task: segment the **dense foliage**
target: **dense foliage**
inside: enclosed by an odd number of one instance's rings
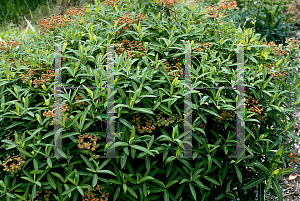
[[[54,16],[41,20],[36,32],[29,29],[26,33],[13,32],[2,35],[0,73],[0,137],[1,141],[0,196],[0,200],[115,200],[222,200],[251,200],[258,190],[259,196],[268,191],[282,200],[282,194],[278,182],[281,176],[291,173],[294,169],[289,167],[290,147],[296,137],[293,126],[296,122],[291,115],[294,107],[299,107],[299,77],[295,75],[299,61],[295,59],[299,52],[299,40],[287,39],[288,46],[278,45],[263,40],[250,28],[237,27],[232,20],[225,20],[237,7],[236,2],[220,2],[217,7],[203,7],[199,4],[192,10],[182,3],[170,1],[146,1],[140,0],[121,4],[113,1],[101,2],[82,8],[68,9],[65,16]],[[237,89],[213,88],[215,86],[237,86],[237,48],[239,44],[244,44],[245,94],[245,155],[250,158],[230,158],[236,155],[236,127]],[[192,125],[185,124],[187,116],[184,112],[185,95],[185,44],[190,44],[192,61],[191,76],[191,87],[212,87],[208,89],[194,90],[191,94],[192,114]],[[55,123],[61,125],[63,147],[59,154],[66,157],[54,158]],[[193,158],[182,158],[186,144],[184,126],[192,128],[192,144]],[[61,103],[55,102],[55,80],[60,73],[63,87],[93,86],[95,88],[84,88],[62,89]],[[113,93],[108,91],[108,79],[114,75],[114,116],[111,120],[106,112]],[[113,119],[115,123],[115,145],[107,144],[107,127]],[[59,57],[56,43],[61,45],[61,72],[54,71]],[[102,158],[112,146],[119,158]],[[113,58],[114,62],[112,70],[109,61],[111,44],[115,44]],[[57,109],[62,113],[60,123],[54,118]]]

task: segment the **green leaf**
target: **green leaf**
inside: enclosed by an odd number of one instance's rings
[[[277,169],[273,171],[271,175],[277,175],[279,173],[279,169]]]
[[[263,55],[265,60],[269,59],[268,58],[268,52],[264,52]]]
[[[86,164],[94,171],[96,171],[92,164],[90,162],[86,157],[81,154],[80,155]]]
[[[143,147],[136,145],[131,145],[131,147],[139,150],[145,152],[150,155],[153,156],[155,156],[151,151]]]
[[[237,176],[241,184],[242,184],[242,175],[240,170],[236,164],[234,164],[235,170],[237,174]]]
[[[167,158],[165,162],[165,164],[166,164],[176,159],[176,156],[171,156]]]
[[[272,178],[272,185],[276,195],[277,195],[279,201],[283,201],[283,194],[279,185],[278,181],[276,179]]]
[[[166,183],[166,188],[168,188],[174,184],[178,182],[178,180],[174,180],[172,181],[167,184]]]
[[[269,77],[264,83],[263,88],[261,89],[265,89],[268,84],[273,77]]]
[[[65,127],[68,128],[74,124],[76,121],[77,123],[78,118],[80,117],[82,113],[77,113],[74,118],[72,118],[70,123]]]
[[[197,200],[196,193],[194,188],[190,182],[189,185],[190,191],[192,195],[194,200]]]
[[[63,177],[59,174],[55,172],[52,172],[50,173],[60,179],[64,184],[65,182],[65,181]]]
[[[155,115],[152,111],[144,108],[133,108],[131,109],[137,111],[141,113],[145,113]]]
[[[214,179],[207,176],[204,176],[205,179],[215,184],[220,186],[220,184]]]
[[[136,198],[138,198],[137,194],[136,194],[132,188],[128,187],[126,188],[128,188],[128,192],[133,196]]]
[[[227,183],[226,190],[225,192],[228,193],[230,189],[230,185],[233,180],[231,180]]]
[[[123,173],[126,179],[132,183],[133,184],[137,184],[137,181],[130,176],[125,173]],[[128,163],[127,162],[127,164],[128,164]]]
[[[119,118],[119,121],[126,126],[131,129],[133,126],[126,120],[122,118]]]
[[[11,198],[17,198],[12,194],[7,192],[6,195]],[[7,198],[7,200],[8,200],[8,199]]]
[[[258,167],[263,171],[266,176],[269,176],[269,170],[262,164],[260,163],[262,162],[255,162],[251,163],[253,166],[257,166]]]
[[[122,156],[121,160],[120,158],[121,169],[123,169],[125,166],[127,160],[127,156],[129,156],[124,152],[126,151],[123,151]]]
[[[99,173],[110,174],[114,176],[116,176],[112,171],[108,170],[101,170],[97,172]]]
[[[34,183],[36,182],[28,177],[21,177],[21,178],[26,180],[34,184],[36,184]]]
[[[110,183],[112,183],[122,185],[122,182],[112,179],[110,179],[106,180]]]
[[[212,166],[212,159],[210,154],[207,154],[208,158],[208,170],[209,172]]]
[[[164,201],[169,201],[169,194],[167,190],[168,189],[164,189]]]
[[[245,53],[244,52],[245,57],[249,58],[252,62],[257,64],[258,62],[254,57],[249,54]]]
[[[32,189],[32,193],[31,197],[34,198],[36,194],[36,184],[35,184]],[[32,198],[32,200],[33,200],[33,199]]]
[[[267,181],[266,184],[264,191],[264,192],[268,192],[272,182],[272,176],[270,176]]]
[[[36,159],[34,158],[33,157],[33,161],[34,169],[37,170],[38,170],[38,163]]]
[[[186,182],[190,182],[189,181],[188,179],[182,179],[179,184],[179,185]]]
[[[118,187],[115,192],[113,199],[113,201],[116,201],[119,195],[120,191],[120,187]]]
[[[280,59],[276,64],[276,66],[280,66],[279,65],[282,61],[282,59]]]
[[[168,115],[172,113],[172,112],[169,108],[162,104],[159,105],[159,109],[160,109],[164,112],[168,114]]]
[[[98,170],[100,170],[112,159],[108,158],[110,159],[106,159],[104,162],[100,163],[102,164],[100,165]]]
[[[61,194],[64,195],[69,194],[70,193],[76,189],[76,186],[72,188],[70,188],[63,193]],[[83,196],[84,196],[84,195],[83,194]]]
[[[19,151],[27,156],[28,156],[32,158],[33,156],[29,153],[23,149],[19,147],[16,148],[19,150]]]
[[[77,190],[79,191],[82,196],[84,196],[84,193],[81,187],[79,186],[77,186]]]
[[[215,116],[220,117],[218,118],[222,118],[220,115],[210,110],[202,108],[200,108],[200,109],[205,111],[209,113],[214,115]]]
[[[131,135],[130,136],[129,143],[130,145],[133,141],[135,137],[135,127],[133,126],[131,130]]]
[[[292,173],[292,172],[296,170],[293,168],[286,168],[284,169],[279,169],[279,173],[276,175],[276,179],[278,177]]]
[[[98,180],[98,175],[96,174],[93,175],[92,185],[94,188],[97,184]]]
[[[44,172],[44,170],[34,170],[29,173],[31,174],[40,174]]]
[[[257,177],[257,178],[246,183],[242,188],[243,190],[252,188],[256,186],[257,186],[264,181],[265,181],[265,177],[264,176],[261,176]]]
[[[189,162],[186,162],[188,161],[182,158],[178,158],[178,160],[182,163],[191,171],[192,171],[192,167]]]
[[[56,185],[54,180],[52,176],[50,175],[52,174],[47,174],[47,179],[50,185],[56,190]]]
[[[276,168],[279,162],[283,152],[284,148],[285,147],[281,147],[276,153],[271,162],[272,166],[270,172],[273,172]]]
[[[125,194],[127,190],[127,185],[123,183],[123,188]]]
[[[147,180],[151,180],[149,179],[153,180],[155,179],[151,176],[146,176],[144,177],[137,182],[139,184]]]
[[[26,200],[27,199],[23,196],[19,196],[21,195],[14,193],[14,194],[18,199],[22,200]]]
[[[122,146],[128,146],[129,144],[125,142],[116,142],[115,145],[115,147]],[[131,147],[132,147],[132,146],[131,145]]]

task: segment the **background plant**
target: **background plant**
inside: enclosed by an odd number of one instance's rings
[[[239,21],[237,16],[234,17],[237,24],[235,25],[241,25],[245,22],[246,23],[245,27],[248,28],[253,26],[250,21],[246,22],[247,19],[253,19],[255,22],[255,32],[261,34],[261,37],[266,37],[268,42],[273,41],[277,44],[284,43],[288,36],[288,32],[291,32],[292,27],[290,23],[286,23],[289,18],[289,15],[283,15],[283,11],[289,6],[286,5],[291,4],[292,1],[274,0],[253,1],[253,0],[247,1],[249,0],[237,0],[238,7],[241,9],[237,12],[241,18]]]

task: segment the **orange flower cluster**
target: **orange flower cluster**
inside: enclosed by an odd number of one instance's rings
[[[206,44],[201,44],[199,45],[204,47],[204,49],[200,47],[196,48],[192,48],[194,49],[191,51],[195,52],[197,51],[201,51],[205,50],[203,51],[208,52],[209,48],[213,46],[208,43],[204,43]]]
[[[260,106],[256,106],[260,103],[259,102],[258,100],[255,100],[255,98],[251,96],[249,96],[245,102],[246,104],[246,108],[250,110],[249,111],[261,114],[263,111],[262,107]],[[262,119],[264,118],[263,116]]]
[[[164,126],[168,127],[171,124],[175,122],[176,118],[177,117],[172,115],[167,118],[163,117],[163,114],[165,113],[161,112],[157,115],[156,114],[157,122],[154,123],[154,125],[160,126],[158,127]]]
[[[194,121],[199,117],[197,113],[193,111],[192,114],[192,120]],[[203,123],[200,124],[195,127],[202,128],[200,129],[206,130],[206,125]],[[182,124],[183,127],[184,125],[184,119],[179,118],[178,122]],[[196,131],[196,132],[199,136],[201,133],[200,131]],[[184,114],[183,114],[184,116],[186,115]]]
[[[179,0],[156,0],[156,4],[157,3],[161,5],[163,5],[167,8],[170,8],[174,6],[176,4],[180,2]]]
[[[46,201],[50,201],[49,197],[51,196],[52,192],[53,191],[44,190],[43,194],[42,191],[42,190],[38,190],[40,191],[37,191],[35,196],[34,199],[37,198],[41,193],[41,195],[45,200]],[[31,199],[31,194],[28,195],[29,199],[30,201]],[[39,199],[35,199],[37,200],[33,200],[36,201],[42,201]]]
[[[0,50],[4,51],[5,52],[6,52],[10,49],[12,49],[17,46],[19,45],[19,41],[15,41],[12,39],[10,39],[6,42],[2,42],[0,45]]]
[[[40,20],[40,24],[36,27],[41,27],[42,32],[38,33],[41,34],[42,34],[46,32],[47,31],[51,31],[55,29],[55,27],[59,27],[60,28],[66,26],[67,24],[68,23],[72,21],[71,19],[67,19],[66,17],[62,17],[61,15],[54,16],[54,15],[48,18],[44,18],[44,20]]]
[[[108,5],[112,6],[120,4],[120,1],[118,0],[105,0],[104,3],[104,5]]]
[[[220,4],[219,8],[215,8],[214,6],[206,6],[204,7],[208,9],[209,17],[211,17],[216,18],[217,16],[216,17],[217,12],[223,9],[231,9],[229,8],[234,7],[236,9],[240,9],[237,6],[236,0],[235,2],[234,0],[232,5],[232,3],[225,2],[228,0],[220,0],[221,4]],[[224,17],[224,13],[222,12],[223,13],[219,13],[219,17],[222,18]],[[218,19],[219,24],[223,24],[224,23],[220,23],[221,19]]]
[[[19,62],[19,58],[15,58],[13,59],[9,59],[9,63],[14,62],[14,66],[16,67],[16,64],[18,60]],[[20,65],[23,65],[26,64],[22,61],[20,61]]]
[[[273,41],[269,43],[263,42],[262,45],[264,45],[272,47],[271,52],[272,52],[276,55],[278,56],[279,55],[287,55],[287,52],[282,50],[282,46],[281,45],[279,46],[276,45],[274,41]],[[250,42],[253,43],[254,43],[254,41]]]
[[[48,117],[48,116],[52,116],[52,118],[54,118],[54,113],[54,112],[56,108],[53,108],[53,109],[46,112],[46,110],[43,114],[43,116]],[[66,111],[70,109],[67,108],[70,108],[66,105],[68,105],[68,103],[63,104],[65,105],[63,108],[61,105],[59,106],[61,109],[62,116],[64,116]],[[54,119],[51,121],[50,125],[54,125]],[[68,119],[67,117],[66,120]]]
[[[225,120],[225,118],[235,118],[235,111],[231,110],[224,110],[223,113],[222,111],[220,115],[221,117],[222,118],[218,117],[214,117],[213,119],[214,121],[223,122],[221,121]]]
[[[271,77],[275,78],[280,77],[278,78],[282,78],[286,75],[288,74],[286,72],[282,72],[281,68],[279,73],[275,72],[271,72],[273,71],[271,70],[274,66],[274,68],[276,67],[274,61],[273,64],[267,65],[268,64],[263,64],[263,67],[268,69],[268,73]]]
[[[89,105],[89,103],[84,101],[83,102],[75,103],[80,106],[76,106],[75,104],[75,107],[81,107],[79,108],[84,109],[84,105],[85,106]],[[84,98],[79,95],[76,95],[75,97],[75,101],[77,101],[82,99]],[[86,97],[88,94],[89,93],[85,93]]]
[[[174,70],[180,70],[175,72],[174,72],[170,74],[172,77],[170,77],[171,82],[176,77],[181,77],[179,76],[183,75],[183,69],[184,67],[182,62],[177,58],[173,58],[173,61],[178,61],[173,65],[169,65],[171,64],[167,61],[162,61],[162,62],[166,67],[166,69],[167,73],[172,72]],[[161,66],[160,65],[155,68],[156,69],[160,67],[163,67]]]
[[[125,23],[129,23],[128,24],[120,29],[116,34],[120,34],[124,33],[125,30],[129,30],[134,31],[134,29],[132,25],[133,24],[138,24],[138,21],[142,21],[146,19],[146,17],[141,14],[135,13],[135,18],[136,19],[132,20],[132,10],[130,13],[126,14],[125,15],[120,17],[120,19],[118,23],[118,27],[119,26]],[[118,20],[114,20],[115,23]]]
[[[134,118],[133,116],[133,120],[131,120],[132,122],[136,124],[136,126],[134,126],[136,130],[140,133],[149,132],[147,133],[152,133],[152,132],[155,128],[154,124],[155,126],[156,124],[154,123],[153,125],[153,119],[152,121],[149,114],[145,114],[147,115],[142,118],[147,122],[143,122],[147,125],[146,126],[142,126],[140,121],[141,117],[140,116],[139,118],[137,113]]]
[[[28,74],[27,72],[25,77],[25,75],[22,75],[20,79],[25,83],[29,80],[30,80],[36,76],[34,80],[32,82],[34,86],[35,84],[34,88],[37,88],[44,84],[46,85],[50,85],[53,78],[55,77],[54,70],[50,69],[52,70],[42,69],[44,70],[38,70],[38,73],[41,74],[40,77],[38,76],[34,70],[34,68],[30,68]],[[41,66],[44,68],[47,66],[43,65]]]
[[[86,193],[86,197],[88,198],[85,198],[81,201],[108,201],[109,195],[109,193],[106,193],[102,192],[103,188],[103,186],[100,187],[100,185],[96,185],[98,186],[94,188],[97,190],[99,190],[97,191],[101,194],[100,199],[95,197],[95,195],[90,191],[92,190],[88,190],[88,192]]]
[[[178,61],[173,65],[168,65],[166,68],[166,70],[168,73],[173,71],[174,70],[180,70],[175,72],[174,72],[170,74],[171,76],[180,77],[182,74],[183,76],[183,63],[177,58],[173,58],[173,61]],[[171,77],[171,81],[172,80],[175,78]]]
[[[54,30],[57,27],[61,28],[62,27],[66,26],[69,22],[73,21],[73,20],[69,18],[71,16],[83,16],[85,13],[86,8],[79,8],[78,7],[71,9],[67,9],[66,14],[67,12],[68,17],[64,17],[63,17],[60,15],[52,16],[48,18],[44,18],[44,20],[40,20],[40,24],[36,27],[41,27],[42,32],[38,33],[40,34],[44,34],[47,30],[48,31]]]
[[[257,130],[258,132],[260,129],[255,126],[256,127],[253,126],[251,130],[253,131]],[[264,144],[266,142],[263,141],[262,143]],[[259,118],[258,117],[258,119],[259,119]]]
[[[4,161],[2,165],[4,168],[3,170],[11,173],[11,175],[13,175],[17,173],[19,169],[20,171],[22,167],[24,164],[26,162],[21,159],[23,158],[24,160],[26,159],[26,155],[22,155],[21,157],[17,156],[13,156],[11,158],[10,154]],[[12,154],[14,155],[14,153]]]
[[[236,8],[234,9],[239,9],[237,6],[237,2],[235,1],[232,2],[234,3],[228,3],[227,0],[220,0],[221,4],[220,5],[219,10],[224,9],[228,9],[232,7]]]
[[[293,153],[290,153],[289,156],[295,160],[290,160],[289,158],[289,162],[293,162],[291,161],[297,162],[297,155]]]
[[[249,96],[245,102],[246,104],[247,111],[249,111],[260,114],[261,115],[263,111],[262,107],[261,106],[257,106],[259,102],[258,100],[253,100],[255,99],[251,96]],[[235,115],[235,111],[231,110],[225,110],[219,115],[223,118],[218,117],[214,117],[213,120],[216,121],[221,122],[226,118],[235,118],[236,114]],[[258,120],[261,120],[265,118],[262,115],[261,119],[259,116]]]
[[[15,140],[13,131],[8,132],[10,133],[5,134],[5,138],[8,140],[12,141],[13,142],[17,142]],[[19,141],[21,138],[21,137],[19,134],[18,137]],[[4,148],[7,148],[8,146],[9,145],[5,145]]]
[[[299,49],[299,45],[298,44],[300,41],[300,40],[296,40],[294,36],[293,38],[290,38],[286,40],[287,43],[291,43],[287,46],[287,48],[292,49]]]
[[[121,41],[122,47],[117,47],[116,49],[116,53],[119,54],[124,54],[125,50],[128,51],[127,54],[126,58],[129,59],[131,57],[135,57],[140,56],[138,57],[143,57],[143,54],[138,54],[130,51],[137,51],[145,53],[145,49],[142,44],[138,41],[131,41],[130,43],[130,40],[123,40],[125,41]],[[129,52],[128,50],[129,49]]]
[[[97,144],[97,139],[101,139],[100,138],[92,134],[88,133],[84,134],[86,135],[78,136],[79,139],[76,140],[77,146],[80,149],[95,151],[95,149],[99,147],[99,144]],[[89,139],[89,142],[84,142],[84,139]],[[86,150],[85,153],[87,153]]]
[[[85,15],[86,8],[80,8],[76,7],[76,8],[67,9],[66,14],[69,15],[77,16],[81,16]]]
[[[13,131],[8,132],[10,133],[5,134],[7,140],[14,141],[14,142],[16,141],[10,138],[14,135]],[[21,137],[22,136],[19,136],[19,140]]]
[[[85,101],[82,102],[77,103],[76,102],[75,107],[80,107],[78,108],[83,109],[86,107],[83,107],[89,105],[89,103]],[[77,101],[82,99],[84,98],[79,95],[75,95],[75,101]],[[95,101],[99,100],[99,98],[98,98],[93,101]],[[85,96],[89,95],[87,94],[89,93],[85,93]]]

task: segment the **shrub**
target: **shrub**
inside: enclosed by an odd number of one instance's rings
[[[294,75],[299,61],[293,60],[299,53],[297,40],[288,41],[289,47],[268,43],[251,29],[236,28],[232,20],[226,21],[226,15],[230,15],[234,6],[219,9],[211,7],[201,8],[199,3],[193,10],[181,4],[162,5],[162,2],[150,1],[129,2],[115,5],[101,3],[77,10],[78,15],[54,16],[41,22],[38,34],[31,31],[27,33],[8,33],[0,37],[6,41],[1,48],[0,95],[1,100],[0,117],[1,160],[0,179],[0,199],[10,199],[31,200],[44,198],[50,200],[216,200],[250,200],[259,185],[282,201],[282,193],[278,185],[278,178],[293,171],[286,163],[291,159],[289,149],[295,138],[292,126],[297,122],[291,117],[292,107],[299,107],[299,78]],[[236,68],[238,44],[244,44],[245,74],[245,155],[252,158],[229,158],[236,155],[236,126],[234,110],[236,110],[237,90],[211,89],[194,90],[191,94],[192,114],[192,125],[184,124],[190,114],[184,113],[185,83],[185,43],[191,44],[192,72],[191,83],[193,87],[204,86],[237,86],[237,73]],[[115,89],[114,100],[115,117],[109,118],[107,112],[112,94],[107,85],[109,77],[108,44],[119,44],[114,51],[114,85]],[[60,73],[63,87],[80,86],[93,86],[93,88],[62,89],[60,104],[54,96],[56,77],[52,75],[56,62],[62,64]],[[192,158],[175,158],[184,155],[183,149],[187,150],[187,136],[184,127],[192,128]],[[106,134],[106,119],[110,125],[114,118],[116,127],[114,136]],[[61,127],[63,146],[59,150],[56,131],[58,123]],[[111,152],[112,147],[119,158],[102,158]],[[54,43],[62,44],[60,58]],[[115,141],[114,145],[105,141],[111,138]],[[10,36],[16,42],[11,47]],[[61,118],[53,112],[62,113]],[[58,158],[56,154],[69,157]],[[260,196],[265,192],[259,191]]]

